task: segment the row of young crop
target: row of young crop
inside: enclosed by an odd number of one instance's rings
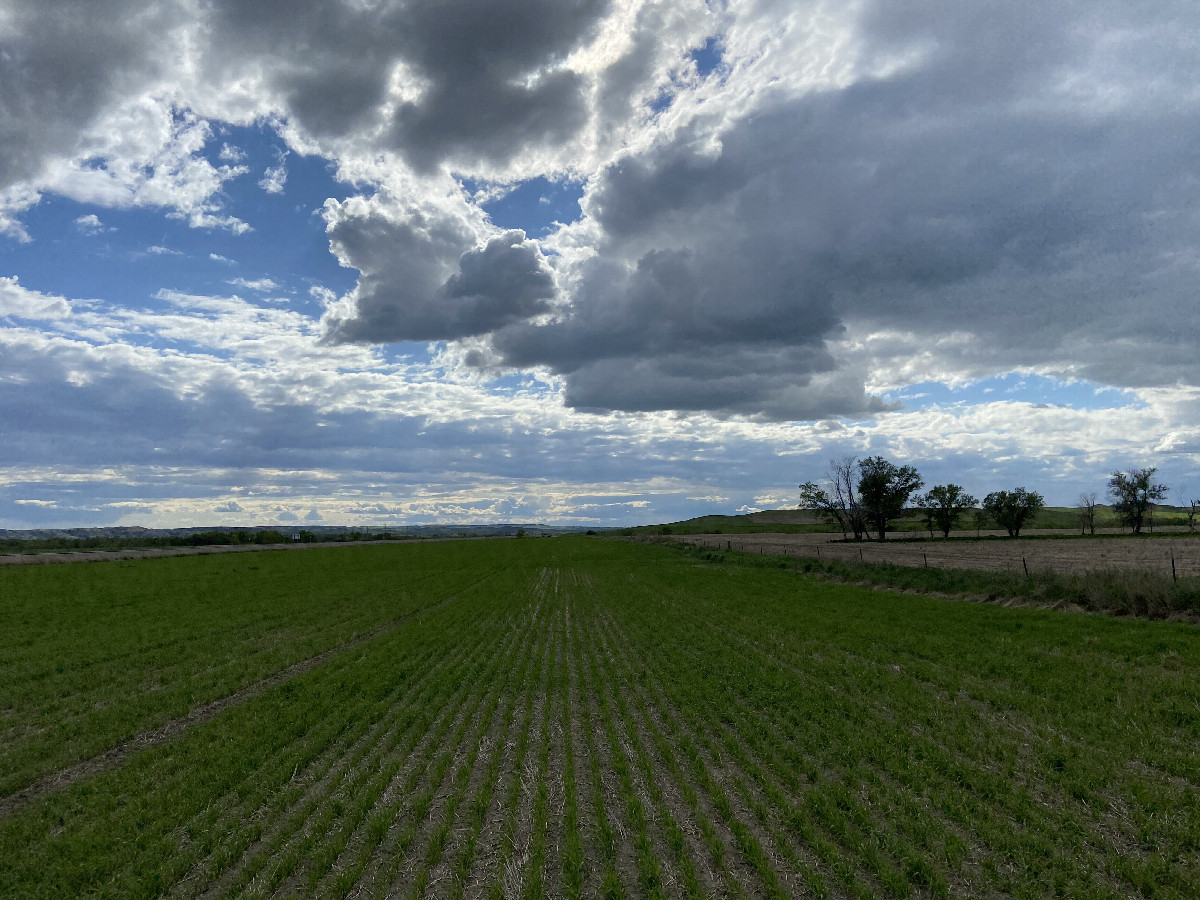
[[[468,567],[437,564],[439,558],[423,559],[417,548],[379,548],[371,565],[361,565],[363,547],[293,555],[264,553],[242,558],[186,558],[97,565],[64,565],[0,570],[0,621],[4,622],[5,644],[0,659],[0,797],[181,715],[203,703],[225,697],[278,671],[395,622],[463,588],[478,576]]]
[[[818,865],[796,868],[814,894],[834,887],[859,896],[968,893],[983,883],[1029,897],[1066,887],[1079,894],[1121,896],[1150,884],[1185,896],[1196,880],[1196,868],[1151,848],[1186,848],[1199,823],[1196,812],[1173,811],[1180,787],[1168,777],[1123,779],[1126,747],[1108,747],[1106,729],[1080,735],[1054,733],[1036,696],[964,697],[962,672],[976,669],[965,642],[958,657],[935,666],[939,677],[903,675],[880,662],[793,637],[814,632],[764,614],[763,605],[741,618],[728,602],[706,603],[693,592],[680,598],[664,588],[620,609],[608,625],[611,635],[640,633],[628,652],[633,660],[645,661],[651,674],[642,697],[668,720],[677,715],[680,747],[691,745],[715,768],[713,777],[740,793],[762,828],[775,835],[774,850],[780,859],[805,850],[816,855]],[[1171,758],[1154,760],[1176,774],[1195,751],[1177,740]],[[706,667],[719,667],[721,691],[701,675]]]
[[[1186,897],[1200,882],[1194,851],[1200,826],[1187,707],[1189,662],[1149,623],[1117,623],[883,596],[766,571],[699,566],[661,549],[580,541],[515,543],[511,558],[497,550],[454,590],[419,597],[424,613],[148,752],[0,822],[0,896],[337,897],[838,897],[1014,895],[1126,896],[1136,891]],[[1148,657],[1142,644],[1152,633],[1165,649]],[[1086,667],[1092,696],[1073,695]]]

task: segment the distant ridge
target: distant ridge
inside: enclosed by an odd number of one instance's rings
[[[121,541],[163,538],[184,538],[200,534],[218,534],[276,532],[287,534],[305,532],[319,538],[335,539],[349,534],[402,536],[411,537],[464,535],[473,536],[499,536],[514,535],[521,531],[528,535],[573,533],[587,530],[588,526],[559,526],[537,523],[439,524],[396,526],[315,526],[299,523],[255,526],[221,526],[155,529],[138,526],[14,530],[0,528],[0,540],[20,541],[108,539]]]

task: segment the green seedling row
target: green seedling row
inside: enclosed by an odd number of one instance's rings
[[[665,548],[581,536],[247,553],[0,570],[0,896],[39,898],[398,897],[419,898],[977,897],[1200,897],[1200,632],[1195,625],[968,603],[829,582],[786,569],[722,564]]]

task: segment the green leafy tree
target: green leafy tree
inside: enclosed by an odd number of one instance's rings
[[[1044,499],[1038,492],[1026,491],[1025,487],[1019,487],[1013,491],[1000,491],[989,493],[983,501],[983,508],[998,525],[1005,528],[1010,537],[1018,537],[1023,526],[1031,522],[1039,511],[1044,508]]]
[[[935,526],[948,538],[950,532],[957,524],[960,518],[969,510],[973,508],[978,501],[957,484],[933,486],[919,501],[924,510],[931,529]]]
[[[1115,471],[1108,483],[1108,492],[1113,501],[1112,508],[1119,521],[1131,528],[1134,534],[1139,534],[1147,517],[1151,514],[1154,502],[1164,499],[1167,495],[1168,489],[1166,485],[1153,481],[1157,467],[1131,469],[1126,472]]]
[[[882,457],[877,456],[861,460],[858,464],[860,472],[858,491],[867,524],[875,530],[880,541],[884,541],[889,521],[899,517],[913,494],[923,486],[923,480],[913,466],[898,467]]]

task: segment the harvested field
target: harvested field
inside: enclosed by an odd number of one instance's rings
[[[1200,630],[1180,623],[1126,621],[950,602],[828,583],[776,569],[707,565],[664,547],[578,538],[434,544],[129,561],[100,566],[22,567],[0,571],[0,614],[9,626],[0,663],[0,897],[791,897],[1196,896],[1200,891],[1197,675],[1200,671]],[[211,593],[236,587],[235,603],[219,604]]]
[[[645,538],[655,542],[682,542],[710,548],[854,562],[886,562],[898,565],[997,571],[1074,573],[1117,570],[1143,571],[1172,576],[1172,559],[1177,576],[1200,576],[1200,535],[1182,532],[1166,537],[1099,536],[1050,538],[1035,531],[1032,537],[1013,539],[994,534],[973,540],[973,533],[950,540],[911,541],[894,537],[886,541],[844,542],[839,537],[822,534],[793,534],[683,535]]]

